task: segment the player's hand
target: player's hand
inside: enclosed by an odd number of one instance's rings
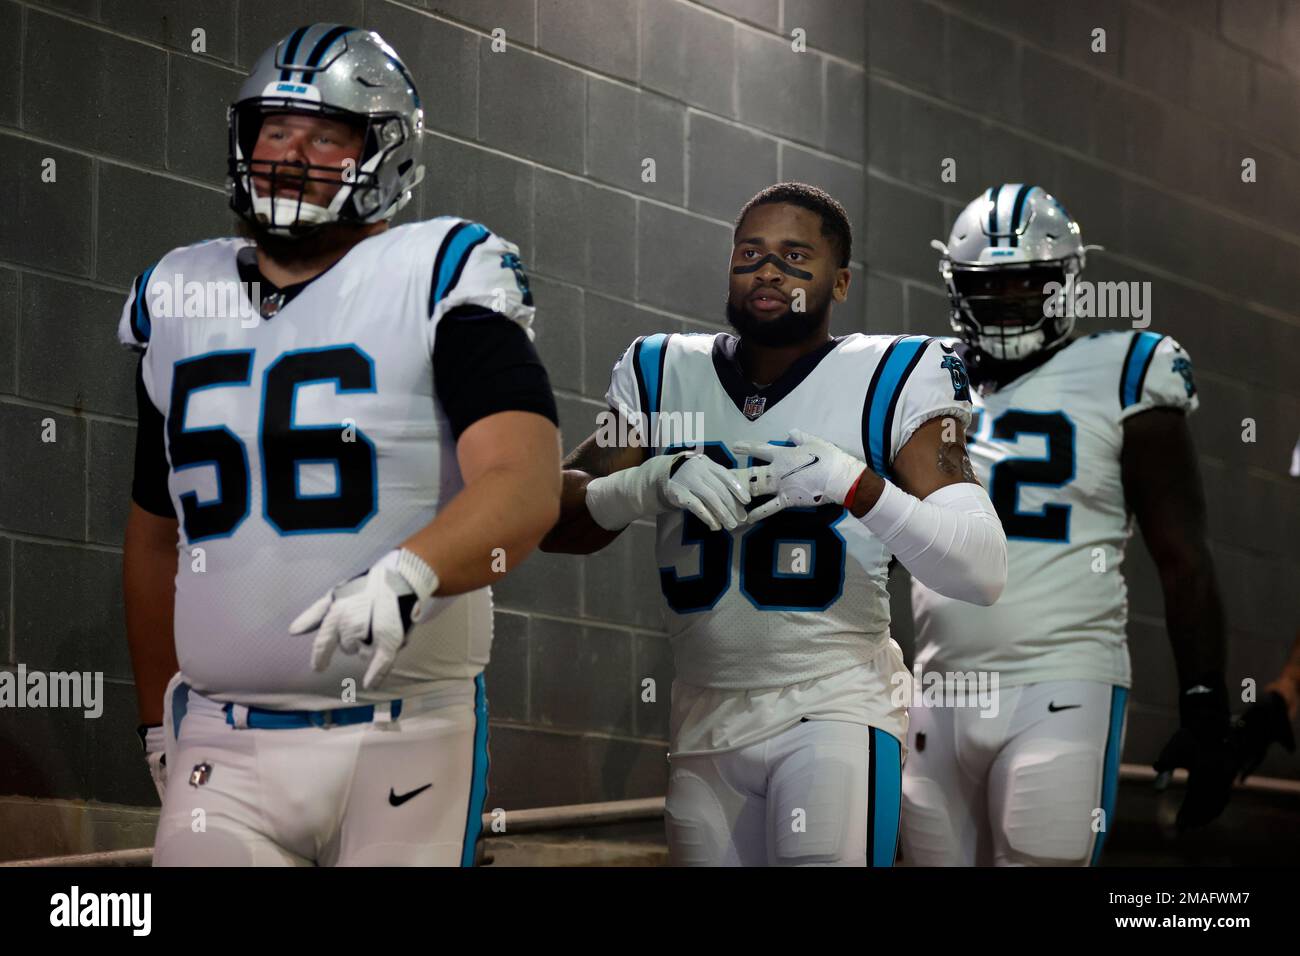
[[[749,478],[750,493],[755,497],[772,493],[773,499],[749,512],[748,521],[756,522],[787,507],[806,507],[831,503],[843,505],[866,468],[866,464],[828,441],[796,429],[789,434],[794,447],[754,442],[738,442],[731,446],[735,453],[769,461],[770,465],[752,468]]]
[[[165,760],[165,733],[162,725],[141,725],[138,730],[147,765],[161,802],[164,798],[167,772]]]
[[[745,506],[751,501],[750,492],[734,470],[726,468],[704,455],[688,454],[683,459],[679,467],[667,474],[660,493],[661,499],[667,508],[688,510],[714,531],[724,528],[732,531],[746,520]]]
[[[591,479],[586,488],[586,504],[589,514],[598,525],[610,531],[622,530],[634,520],[673,510],[688,510],[714,531],[724,528],[732,530],[744,522],[751,497],[741,473],[718,464],[705,456],[689,452],[673,455],[658,455],[634,468],[624,469],[607,476]]]
[[[1153,766],[1159,775],[1156,782],[1157,789],[1164,789],[1174,768],[1188,769],[1186,792],[1176,820],[1179,831],[1208,824],[1222,813],[1228,801],[1238,766],[1236,751],[1230,740],[1226,689],[1220,681],[1210,686],[1199,684],[1184,692],[1180,700],[1181,726],[1165,746]]]
[[[290,626],[290,635],[300,635],[318,629],[312,648],[312,667],[319,672],[327,667],[336,648],[349,655],[360,653],[369,664],[363,679],[363,689],[370,690],[379,685],[387,675],[413,624],[419,621],[439,583],[436,573],[414,553],[401,548],[391,551],[366,572],[338,585],[294,620]]]
[[[1263,699],[1251,704],[1232,724],[1231,739],[1237,754],[1240,779],[1244,780],[1259,767],[1270,744],[1279,743],[1289,752],[1295,753],[1296,744],[1286,701],[1282,694],[1272,690]]]

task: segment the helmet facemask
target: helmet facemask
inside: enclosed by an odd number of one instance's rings
[[[394,171],[384,160],[412,137],[402,116],[395,114],[363,115],[294,98],[258,97],[235,104],[230,111],[229,184],[232,208],[246,221],[273,234],[297,238],[331,222],[362,224],[389,218],[410,199],[410,189],[397,191],[397,198],[383,209],[384,185],[389,185],[380,176],[385,172],[399,181],[413,163],[409,159]],[[270,116],[289,113],[340,120],[362,131],[363,145],[355,167],[251,159],[264,121]],[[305,184],[315,182],[339,186],[325,207],[305,200]],[[260,187],[254,177],[269,181],[269,188]],[[419,181],[422,166],[410,186]]]
[[[1062,260],[1037,261],[983,265],[955,263],[945,255],[940,262],[940,269],[949,293],[952,326],[962,339],[997,361],[1015,361],[1056,345],[1068,337],[1073,330],[1074,316],[1069,302],[1080,267],[1079,259],[1072,256]],[[1049,284],[1054,284],[1054,291],[1048,291]]]

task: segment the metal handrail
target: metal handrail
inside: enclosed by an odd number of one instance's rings
[[[516,834],[654,820],[662,818],[665,801],[663,797],[637,799],[503,811],[499,819],[493,811],[482,815],[483,835],[487,839]],[[46,867],[129,866],[149,865],[152,860],[153,848],[129,849],[1,862],[0,867]],[[1300,781],[1265,777],[1251,777],[1246,782],[1236,784],[1237,789],[1290,796],[1300,796]],[[1156,772],[1147,765],[1121,764],[1120,780],[1138,783],[1153,781]],[[1174,771],[1173,783],[1185,784],[1186,771]],[[495,832],[492,825],[502,819],[506,829],[502,832]]]

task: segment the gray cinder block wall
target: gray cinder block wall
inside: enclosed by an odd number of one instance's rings
[[[403,53],[426,100],[428,177],[403,219],[452,213],[478,219],[520,245],[539,305],[538,342],[556,387],[567,448],[591,431],[614,360],[635,334],[720,328],[731,217],[749,194],[780,178],[817,182],[846,203],[857,229],[852,300],[836,312],[835,331],[943,331],[946,313],[928,243],[987,181],[1025,179],[1051,187],[1083,222],[1088,240],[1110,246],[1094,272],[1153,281],[1156,328],[1177,334],[1195,358],[1205,407],[1195,420],[1234,643],[1233,675],[1269,673],[1295,623],[1300,506],[1282,473],[1297,430],[1296,196],[1297,110],[1295,3],[929,3],[886,0],[320,0],[269,4],[240,0],[0,0],[0,62],[17,65],[18,82],[0,89],[0,162],[12,173],[0,215],[0,664],[105,672],[107,705],[100,720],[53,710],[0,712],[0,793],[144,804],[155,801],[133,734],[136,719],[118,587],[134,428],[131,360],[112,341],[117,314],[131,277],[172,246],[233,231],[223,192],[226,105],[257,54],[302,21],[328,20],[374,27]],[[520,807],[662,794],[670,668],[649,525],[636,525],[596,560],[536,555],[497,588],[497,638],[490,670],[492,806]],[[1135,545],[1132,562],[1136,688],[1130,727],[1130,759],[1142,759],[1170,722],[1173,683],[1154,574]],[[1258,159],[1259,182],[1240,183],[1240,156]],[[1087,51],[1092,27],[1107,29],[1108,53]],[[957,159],[957,183],[939,181],[942,158]],[[1258,421],[1258,442],[1242,444],[1239,421]],[[39,442],[44,419],[54,419],[58,442]],[[642,702],[645,677],[657,681],[657,702]]]

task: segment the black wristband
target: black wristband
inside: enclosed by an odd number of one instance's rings
[[[684,452],[679,454],[671,466],[668,475],[671,479],[676,473],[685,463],[690,458],[694,456],[688,452]]]

